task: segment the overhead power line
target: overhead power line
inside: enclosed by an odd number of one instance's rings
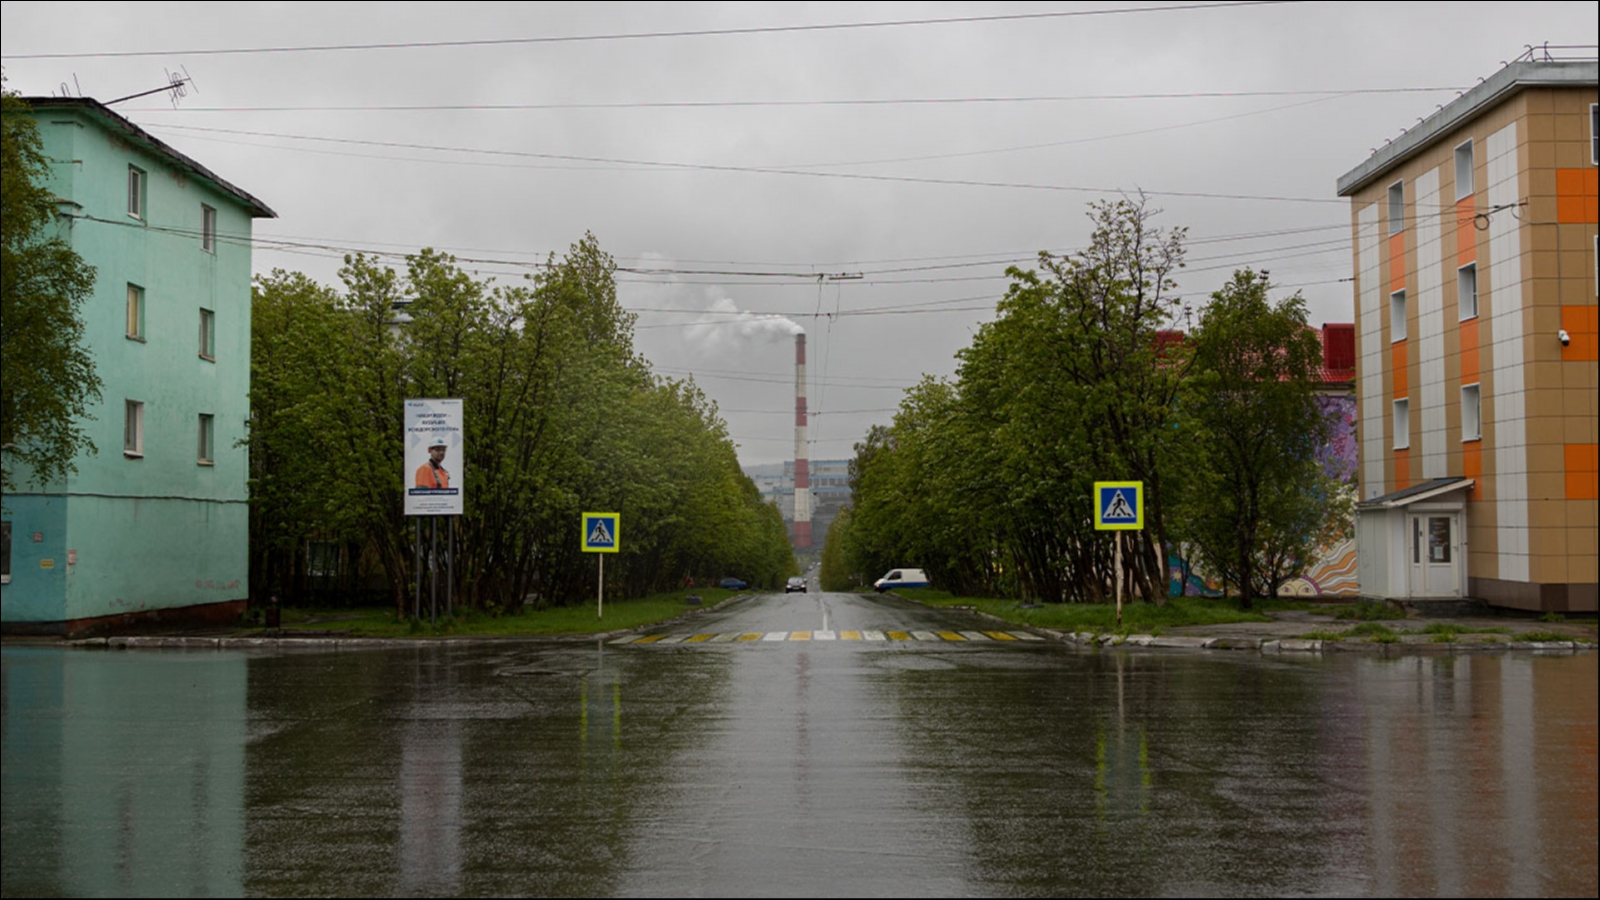
[[[789,168],[660,161],[440,145],[243,130],[165,124],[166,129],[277,138],[320,143],[480,154],[497,157],[540,159],[631,166],[645,166],[669,170],[722,172],[777,175],[856,181],[968,187],[979,187],[1073,193],[1124,195],[1135,189],[1118,187],[1102,187],[861,173],[819,171]],[[1233,194],[1218,192],[1143,189],[1144,195],[1271,202],[1287,202],[1347,205],[1348,201],[1342,198]]]
[[[1460,86],[1169,92],[1152,93],[894,98],[778,99],[603,102],[562,102],[482,104],[412,104],[232,106],[129,107],[126,111],[154,114],[243,113],[284,112],[448,112],[553,111],[735,108],[846,107],[852,106],[1018,104],[1153,100],[1235,99],[1262,97],[1329,97],[1355,95],[1457,92],[1464,89]]]
[[[507,38],[243,47],[21,54],[12,55],[12,59],[118,58],[169,55],[229,55],[281,53],[435,49],[709,37],[857,30],[859,29],[1030,21],[1207,10],[1247,7],[1285,5],[1304,0],[1240,0],[1226,2],[970,16],[727,28],[544,36]]]

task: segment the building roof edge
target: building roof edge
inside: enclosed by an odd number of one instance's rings
[[[1394,168],[1450,134],[1462,122],[1528,88],[1600,86],[1600,61],[1580,61],[1534,62],[1512,62],[1376,153],[1337,180],[1338,196],[1349,196],[1366,187]]]
[[[252,218],[278,218],[277,213],[257,198],[214,173],[210,169],[147,132],[132,122],[93,98],[71,97],[19,97],[35,112],[50,109],[76,109],[86,111],[126,137],[213,184],[248,208]]]

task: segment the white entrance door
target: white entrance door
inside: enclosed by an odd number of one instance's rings
[[[1459,522],[1456,515],[1448,512],[1415,514],[1410,516],[1411,597],[1461,597],[1460,582]]]

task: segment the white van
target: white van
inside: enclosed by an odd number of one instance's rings
[[[874,583],[874,589],[880,593],[897,588],[914,588],[931,586],[923,570],[915,568],[902,568],[892,570]]]

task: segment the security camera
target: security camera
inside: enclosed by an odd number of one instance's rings
[[[1570,334],[1564,329],[1558,329],[1558,338],[1563,347],[1566,347],[1570,345],[1571,339]]]

